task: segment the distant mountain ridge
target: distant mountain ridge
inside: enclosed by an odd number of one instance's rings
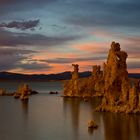
[[[7,81],[6,80],[10,81],[9,80],[11,81],[12,80],[28,81],[45,81],[60,80],[66,80],[71,78],[71,72],[69,71],[64,72],[55,74],[51,74],[45,75],[47,74],[29,74],[31,75],[25,74],[14,73],[8,72],[0,72],[0,78],[1,82],[3,80]],[[87,72],[81,72],[79,73],[81,78],[86,77],[87,77],[91,75],[91,72],[85,71]]]
[[[24,74],[15,73],[7,72],[0,72],[0,80],[3,81],[14,81],[12,80],[19,81],[17,80],[24,81],[46,81],[61,80],[66,80],[71,78],[71,72],[69,71],[64,72],[55,74],[51,74],[45,75],[47,74],[30,74],[32,75]],[[83,72],[80,72],[79,74],[81,78],[88,77],[91,75],[91,72],[87,71]],[[140,80],[140,73],[130,73],[129,76],[131,78],[139,78]]]

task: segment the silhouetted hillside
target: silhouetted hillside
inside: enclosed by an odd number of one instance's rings
[[[71,72],[68,71],[66,72],[55,74],[47,74],[49,75],[41,74],[33,74],[31,75],[21,74],[6,72],[0,72],[0,80],[3,81],[3,80],[6,81],[14,81],[12,80],[21,81],[45,81],[60,80],[66,80],[71,78]],[[91,75],[91,72],[87,71],[85,72],[81,72],[79,73],[81,78],[88,77]],[[139,78],[140,80],[140,74],[129,74],[129,77],[132,78]]]
[[[28,81],[44,81],[59,80],[63,80],[70,79],[71,77],[71,72],[68,71],[66,72],[55,74],[47,74],[49,75],[41,74],[34,74],[30,75],[22,74],[13,73],[5,72],[0,72],[0,78],[1,82],[3,80],[7,81],[6,80],[10,81],[9,80],[11,81],[12,80]],[[91,72],[83,72],[79,73],[81,78],[90,76],[91,74]]]
[[[129,78],[135,78],[140,79],[140,73],[130,73],[129,76]]]

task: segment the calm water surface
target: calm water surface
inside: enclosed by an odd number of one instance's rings
[[[128,115],[120,114],[104,113],[100,113],[94,112],[94,108],[98,105],[99,99],[95,98],[93,101],[85,102],[79,99],[61,98],[61,94],[57,95],[49,95],[49,91],[57,91],[62,92],[62,83],[58,82],[53,82],[49,83],[45,82],[40,82],[36,83],[28,83],[33,88],[41,93],[37,95],[31,96],[28,102],[24,102],[17,100],[12,97],[0,97],[0,140],[140,140],[140,115]],[[13,91],[17,88],[19,83],[0,83],[0,87],[4,87],[8,89],[8,91]],[[90,119],[94,119],[99,126],[96,130],[92,131],[87,129],[87,124]]]

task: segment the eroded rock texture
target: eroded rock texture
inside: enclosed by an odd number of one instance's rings
[[[24,84],[21,88],[21,94],[20,99],[25,100],[23,99],[28,99],[28,94],[30,94],[30,90],[28,85],[26,84]]]
[[[127,54],[126,52],[122,51],[121,52],[120,44],[118,43],[112,42],[110,50],[108,56],[107,61],[108,62],[104,63],[103,75],[104,73],[104,96],[102,102],[102,103],[97,109],[98,111],[102,111],[121,112],[132,113],[139,112],[139,105],[138,107],[139,99],[139,82],[135,83],[134,86],[132,86],[128,77],[127,66],[126,62]]]
[[[74,71],[72,73],[72,79],[68,81],[67,80],[64,84],[64,96],[77,97],[92,97],[98,94],[99,95],[103,94],[103,90],[104,91],[102,87],[103,87],[104,83],[103,78],[103,73],[100,69],[100,66],[95,65],[94,67],[93,65],[93,69],[92,74],[90,77],[86,78],[80,78],[79,80],[79,76],[78,71],[79,69],[77,64],[72,64],[73,67],[74,65]]]
[[[105,92],[105,96],[107,100],[110,100],[109,104],[112,105],[114,105],[115,102],[120,100],[120,98],[125,101],[126,100],[129,89],[129,81],[128,77],[126,61],[127,55],[127,53],[120,50],[120,46],[119,43],[112,42],[111,47],[109,51],[108,57],[107,59],[107,63],[104,63],[104,69],[103,73],[104,73],[105,86],[104,88]]]
[[[104,84],[103,76],[103,72],[101,71],[100,66],[96,65],[95,65],[91,68],[93,68],[92,73],[92,75],[90,77],[81,79],[80,82],[79,90],[82,95],[82,97],[88,97],[99,96],[103,94],[103,88],[102,88]]]
[[[1,89],[0,87],[0,96],[4,96],[6,94],[6,90],[5,89]]]
[[[24,85],[19,85],[18,89],[17,90],[14,95],[15,98],[19,98],[20,96],[20,99],[27,99],[28,97],[28,95],[30,95],[32,91],[29,87],[28,84],[22,84]]]
[[[103,71],[101,71],[100,66],[95,65],[93,68],[92,74],[91,76],[87,78],[83,78],[79,79],[78,70],[79,70],[78,66],[80,65],[76,64],[73,64],[74,70],[72,73],[72,79],[68,81],[65,82],[64,87],[64,95],[66,96],[75,97],[89,97],[102,95],[103,96],[101,105],[95,110],[100,111],[108,111],[112,112],[139,113],[140,111],[140,80],[130,81],[128,77],[127,66],[126,61],[127,57],[127,53],[121,50],[120,45],[119,43],[112,42],[111,47],[108,54],[107,62],[103,64]]]
[[[72,79],[68,81],[65,82],[64,87],[64,95],[67,96],[78,96],[79,94],[79,73],[78,75],[79,67],[78,69],[79,65],[77,64],[72,64],[73,68],[74,66],[74,71],[72,73]]]

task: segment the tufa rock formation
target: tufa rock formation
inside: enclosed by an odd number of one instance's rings
[[[129,80],[128,76],[126,60],[127,58],[127,53],[123,51],[121,51],[120,44],[118,43],[112,42],[110,50],[108,55],[107,62],[103,64],[103,71],[100,70],[100,66],[95,65],[93,68],[92,74],[90,77],[81,79],[78,78],[78,67],[77,63],[76,65],[73,64],[74,68],[74,72],[72,74],[72,79],[68,81],[65,82],[64,87],[64,95],[67,96],[74,97],[72,96],[85,97],[90,97],[102,95],[103,96],[101,105],[95,110],[100,111],[120,112],[131,113],[136,113],[140,112],[140,80],[136,80],[133,82]]]
[[[100,66],[95,65],[94,67],[93,65],[93,69],[92,74],[89,78],[83,78],[79,79],[79,75],[78,73],[79,67],[78,69],[79,65],[77,64],[72,64],[73,67],[74,65],[74,71],[72,73],[72,79],[68,81],[67,80],[64,84],[64,96],[75,97],[85,97],[83,98],[95,96],[95,94],[101,95],[103,92],[102,88],[100,87],[102,87],[104,82],[103,83],[102,77],[103,79],[103,74],[100,69]]]
[[[133,86],[128,77],[128,76],[126,60],[127,56],[127,53],[123,51],[121,51],[119,43],[112,42],[111,47],[108,54],[107,63],[104,63],[104,67],[103,71],[104,75],[104,96],[102,102],[102,103],[97,109],[97,111],[102,111],[119,112],[132,113],[136,113],[140,112],[140,105],[139,107],[140,100],[139,96],[140,94],[140,90],[139,81],[135,81]]]
[[[19,86],[16,93],[14,95],[15,98],[20,98],[21,100],[28,99],[28,95],[32,94],[31,93],[31,90],[27,84],[22,84],[24,85],[19,85]]]
[[[32,90],[29,86],[28,84],[22,84],[24,85],[19,85],[18,89],[17,90],[13,96],[16,98],[20,98],[22,100],[28,100],[29,95],[36,94],[39,92],[33,91]]]
[[[79,68],[77,67],[80,65],[76,64],[72,64],[73,67],[74,65],[74,71],[72,73],[72,79],[65,82],[64,85],[64,96],[75,97],[84,97],[84,98],[88,97],[92,97],[96,95],[100,96],[101,95],[102,95],[104,90],[102,88],[104,84],[103,77],[103,73],[100,69],[100,66],[95,65],[94,67],[93,65],[93,69],[92,74],[91,76],[87,78],[83,78],[79,79],[79,75],[78,72]]]
[[[74,66],[74,71],[72,73],[72,79],[69,81],[65,82],[64,89],[64,95],[67,96],[71,96],[71,97],[75,96],[79,96],[79,73],[78,75],[79,67],[78,69],[79,65],[77,64],[72,64],[73,68]]]
[[[6,90],[4,89],[0,89],[0,96],[4,96],[6,94]]]
[[[19,85],[19,86],[16,92],[8,92],[4,89],[0,88],[0,96],[14,96],[16,98],[20,98],[21,100],[25,100],[23,99],[27,100],[29,95],[39,94],[37,93],[39,92],[32,90],[31,87],[30,89],[28,84],[27,84],[22,84],[24,85]]]
[[[21,92],[20,99],[23,100],[28,100],[28,95],[31,94],[31,90],[30,90],[28,85],[26,84],[24,84],[21,88]]]
[[[90,120],[88,123],[88,128],[94,129],[98,127],[98,126],[95,122],[94,120]]]
[[[104,63],[104,71],[103,69],[105,85],[104,89],[105,93],[105,97],[106,97],[108,101],[108,97],[110,101],[111,106],[115,102],[120,100],[126,101],[128,96],[128,92],[130,87],[128,86],[130,85],[128,77],[127,67],[126,63],[127,53],[123,51],[121,51],[119,43],[112,42],[111,46],[111,50],[110,48],[107,60],[107,63]]]

